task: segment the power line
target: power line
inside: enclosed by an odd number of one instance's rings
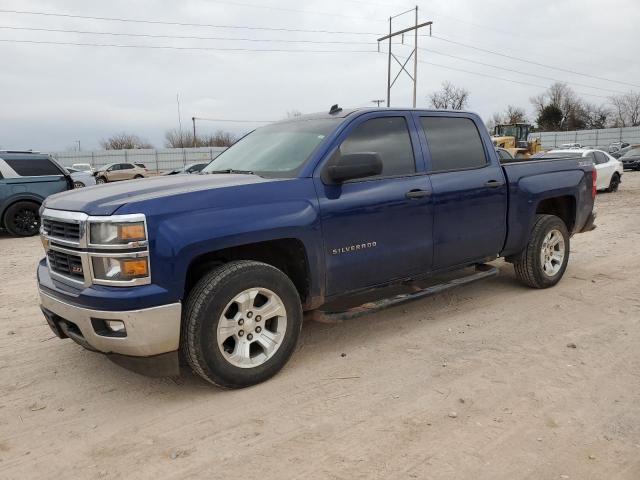
[[[352,16],[329,12],[322,12],[290,8],[265,5],[252,4],[227,0],[215,0],[215,3],[226,4],[236,6],[271,10],[282,11],[316,15],[322,15],[336,17],[340,17],[350,19],[381,22],[379,19],[375,19],[356,16]]]
[[[233,51],[256,52],[284,52],[291,53],[295,52],[304,53],[376,53],[376,50],[320,50],[298,49],[261,49],[226,47],[184,47],[164,45],[141,45],[119,44],[96,43],[74,42],[47,41],[29,40],[5,39],[0,39],[0,42],[9,43],[42,44],[53,45],[76,46],[105,47],[128,48],[155,49],[182,50],[213,51]]]
[[[420,63],[446,69],[474,75],[498,80],[506,82],[545,89],[549,88],[548,86],[527,82],[505,78],[483,73],[449,66],[423,60],[419,60],[418,63]],[[609,99],[609,97],[598,95],[581,92],[576,92],[578,95],[589,96],[598,98]],[[406,57],[399,56],[399,58],[406,59]],[[387,53],[382,51],[379,53]]]
[[[203,36],[181,35],[145,34],[131,33],[107,32],[77,30],[28,27],[4,26],[0,26],[1,29],[24,31],[38,31],[54,33],[68,33],[94,35],[123,36],[130,37],[176,39],[211,40],[236,41],[259,42],[284,43],[330,44],[352,44],[373,45],[373,42],[361,41],[349,41],[331,40],[323,41],[299,39],[301,40],[281,39],[261,39],[249,38],[227,37]]]
[[[438,40],[479,51],[521,62],[531,64],[572,74],[594,79],[636,87],[640,87],[640,85],[601,77],[580,72],[535,61],[522,58],[515,56],[479,47],[456,41],[435,35],[430,36]]]
[[[0,9],[0,13],[7,13],[65,18],[69,18],[132,23],[137,23],[157,25],[165,25],[195,27],[202,27],[226,29],[236,29],[291,32],[308,33],[338,34],[361,35],[377,35],[378,32],[341,31],[325,30],[299,29],[294,28],[264,27],[214,24],[177,22],[161,20],[151,20],[108,17],[92,16],[69,14],[56,13]]]
[[[119,36],[143,38],[179,39],[196,40],[239,41],[273,43],[292,43],[315,44],[354,44],[371,45],[371,42],[361,41],[347,41],[333,40],[321,41],[315,40],[265,39],[229,37],[182,35],[165,35],[91,31],[83,30],[56,29],[46,28],[26,27],[4,26],[0,25],[0,29],[16,30],[21,31],[40,31],[54,33],[67,33],[97,35]],[[488,67],[524,75],[521,71],[486,63],[471,59],[441,52],[419,46],[419,49],[437,55],[451,58]],[[548,80],[567,83],[577,86],[621,94],[626,93],[621,91],[574,82],[570,82],[565,80],[540,75],[532,73],[527,73],[526,76]]]
[[[626,93],[621,91],[574,82],[559,79],[552,77],[548,77],[530,73],[525,73],[521,71],[482,62],[458,56],[435,51],[427,48],[419,47],[420,50],[423,50],[436,55],[443,56],[480,65],[528,76],[551,81],[566,83],[581,87],[611,92],[621,94]]]

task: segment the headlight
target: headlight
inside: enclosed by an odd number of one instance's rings
[[[137,279],[149,277],[149,266],[147,257],[126,257],[122,258],[116,257],[101,257],[93,256],[92,263],[94,279],[108,281],[127,281]]]
[[[102,222],[90,223],[90,244],[97,245],[126,245],[130,243],[146,241],[146,234],[145,223],[142,221],[138,222],[124,222],[120,223]]]

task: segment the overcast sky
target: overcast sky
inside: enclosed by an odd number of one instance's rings
[[[0,0],[0,9],[169,22],[284,29],[279,31],[150,24],[0,12],[0,40],[187,47],[308,50],[304,53],[128,48],[0,42],[0,148],[31,148],[48,151],[76,148],[79,139],[83,150],[98,148],[99,140],[120,131],[134,132],[161,148],[165,130],[178,127],[176,93],[180,94],[183,129],[191,128],[191,116],[241,120],[278,120],[294,109],[305,113],[327,110],[334,102],[346,107],[371,106],[371,100],[386,98],[386,61],[385,53],[377,53],[376,33],[388,31],[388,16],[414,6],[415,2],[392,0],[308,0],[304,2],[289,0],[179,0],[121,0]],[[551,69],[471,49],[442,40],[446,39],[611,80],[640,85],[640,61],[637,61],[639,0],[553,0],[519,1],[432,0],[418,2],[421,21],[433,20],[433,38],[420,37],[419,59],[440,65],[418,64],[418,106],[428,106],[427,95],[446,80],[470,90],[469,108],[485,118],[511,104],[523,106],[531,113],[529,98],[554,82],[541,76],[566,81],[593,103],[605,103],[609,95],[630,90],[632,86]],[[263,39],[259,41],[163,38],[103,35],[14,29],[14,27],[132,34]],[[392,89],[392,106],[411,106],[411,84],[403,78]],[[245,123],[198,122],[198,131],[209,132],[220,128],[238,133],[257,126]],[[342,32],[370,32],[366,35],[295,32],[291,29]],[[513,70],[505,71],[442,55],[452,55]],[[279,43],[265,40],[302,40],[355,43]],[[450,69],[443,66],[536,85],[524,85]],[[393,29],[406,27],[414,18],[410,15],[396,19]],[[397,44],[393,49],[400,55],[408,55],[410,48]]]

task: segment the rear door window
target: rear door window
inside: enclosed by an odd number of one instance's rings
[[[608,162],[609,160],[607,156],[604,153],[596,151],[592,153],[595,155],[596,163],[597,164],[603,164]]]
[[[478,168],[485,166],[487,161],[483,144],[477,128],[474,122],[466,117],[421,117],[420,120],[426,136],[431,159],[431,172],[437,172]]]
[[[382,117],[365,121],[353,129],[346,139],[341,143],[340,154],[365,153],[375,152],[380,155],[383,165],[382,177],[407,175],[415,173],[416,169],[415,162],[411,140],[405,117]]]
[[[5,157],[5,161],[19,176],[40,176],[61,175],[63,174],[57,166],[47,158],[36,158],[6,159]]]

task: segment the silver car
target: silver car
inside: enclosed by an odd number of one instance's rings
[[[74,189],[87,187],[88,186],[96,185],[96,179],[90,171],[86,171],[78,170],[72,167],[67,167],[66,169],[69,173],[73,181]]]

